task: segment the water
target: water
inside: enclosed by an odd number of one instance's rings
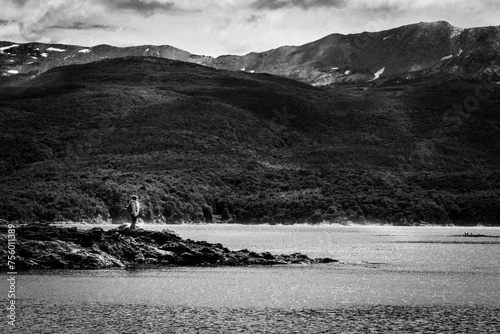
[[[127,270],[74,271],[70,270],[28,272],[17,275],[17,326],[14,332],[4,321],[0,326],[5,332],[32,333],[341,333],[416,333],[500,333],[500,238],[483,238],[461,237],[464,233],[500,236],[500,228],[352,226],[187,225],[147,226],[152,229],[170,228],[183,237],[223,244],[229,248],[282,253],[302,252],[312,257],[330,257],[340,260],[341,264],[300,265],[271,267],[147,268]],[[1,284],[0,289],[1,303],[7,304],[7,284]]]

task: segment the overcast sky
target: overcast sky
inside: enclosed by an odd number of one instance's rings
[[[50,0],[0,0],[0,40],[16,42],[36,41],[87,46],[102,44],[122,46],[150,44],[169,45],[194,53],[216,56],[224,54],[244,54],[254,51],[264,51],[285,45],[300,45],[316,40],[332,33],[353,33],[384,30],[412,23],[444,20],[456,26],[465,28],[479,26],[500,26],[500,0],[272,0]]]

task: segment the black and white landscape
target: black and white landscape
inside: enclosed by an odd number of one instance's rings
[[[2,333],[497,333],[499,328],[500,278],[500,78],[500,6],[493,0],[464,1],[272,0],[237,1],[97,0],[4,0],[0,10],[0,242]],[[128,207],[129,199],[138,197],[141,208],[136,230]]]

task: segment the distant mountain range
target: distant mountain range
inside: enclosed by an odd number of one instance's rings
[[[0,42],[0,85],[10,85],[27,81],[54,67],[92,62],[105,59],[132,56],[152,56],[195,63],[219,69],[257,73],[267,73],[282,76],[315,85],[326,85],[338,83],[368,83],[392,78],[411,79],[444,75],[462,78],[476,78],[486,77],[492,81],[500,81],[500,27],[486,27],[463,29],[455,27],[446,22],[441,21],[432,23],[419,23],[379,32],[368,32],[346,35],[332,34],[316,41],[300,46],[284,46],[264,52],[253,52],[243,56],[227,55],[216,57],[197,55],[169,46],[159,46],[147,45],[121,48],[107,45],[100,45],[92,47],[56,44]]]

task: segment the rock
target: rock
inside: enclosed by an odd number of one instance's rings
[[[116,267],[124,267],[121,261],[98,249],[86,248],[82,249],[76,243],[57,240],[59,241],[36,241],[20,242],[20,255],[16,260],[16,267],[20,269],[43,268],[74,269],[94,269]]]
[[[188,251],[189,252],[191,248],[186,245],[185,243],[181,242],[169,242],[171,243],[167,243],[161,246],[160,249],[168,251],[173,251],[179,253]]]
[[[334,259],[328,258],[318,258],[314,259],[314,262],[317,263],[338,263],[339,261]]]

